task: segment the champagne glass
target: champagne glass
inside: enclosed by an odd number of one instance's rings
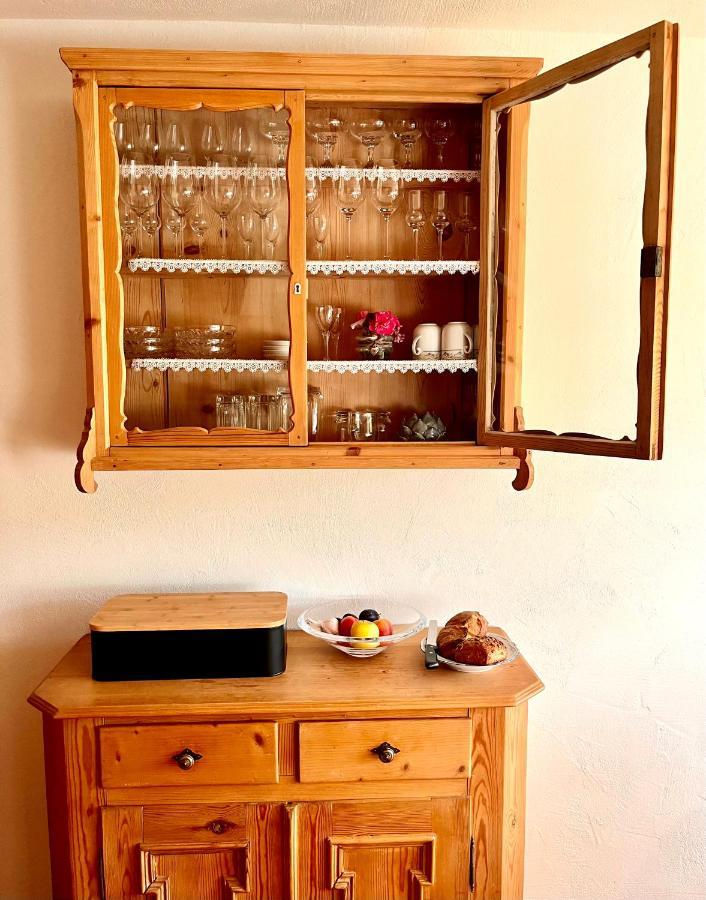
[[[246,121],[241,120],[236,123],[231,132],[228,148],[228,150],[233,156],[238,165],[245,165],[250,161],[253,151],[253,139],[252,132]]]
[[[264,227],[264,235],[269,247],[269,259],[274,260],[276,248],[278,242],[281,235],[281,230],[279,220],[276,211],[271,211],[265,218],[263,223]]]
[[[405,159],[402,168],[407,169],[413,168],[411,160],[411,156],[413,148],[422,136],[422,129],[420,120],[414,117],[403,115],[394,119],[392,125],[392,133],[395,139],[400,143],[405,155]]]
[[[152,164],[156,158],[159,148],[159,144],[154,123],[145,121],[140,127],[136,144],[136,150],[143,155],[145,159],[148,163]]]
[[[311,135],[322,149],[323,153],[322,165],[328,167],[333,166],[332,153],[337,143],[339,134],[345,130],[347,124],[341,117],[327,109],[321,108],[309,109],[309,118],[307,122],[307,129]]]
[[[443,156],[445,147],[448,142],[455,132],[455,126],[452,119],[444,116],[430,118],[426,123],[425,129],[427,135],[437,149],[437,160],[439,168],[443,168]]]
[[[414,248],[414,259],[419,261],[419,234],[427,220],[426,212],[424,208],[423,197],[422,191],[418,189],[407,191],[407,212],[405,218],[405,222],[412,232]]]
[[[376,149],[389,132],[387,123],[381,115],[375,113],[355,117],[350,124],[350,133],[360,141],[367,151],[367,159],[363,168],[375,168],[374,155]]]
[[[464,238],[464,259],[470,259],[470,235],[477,231],[477,227],[472,218],[472,193],[460,193],[458,204],[459,208],[459,217],[456,222],[456,227]]]
[[[206,122],[203,127],[200,140],[200,148],[206,164],[208,165],[214,157],[220,156],[225,150],[225,144],[221,130],[215,122]]]
[[[330,305],[316,306],[316,319],[317,325],[321,333],[323,344],[323,359],[328,360],[331,358],[329,354],[330,339],[332,333],[340,333],[340,327],[342,323],[343,312],[342,308]]]
[[[197,239],[199,256],[203,256],[203,239],[209,228],[209,221],[203,214],[199,203],[197,209],[188,217],[188,224]]]
[[[264,137],[270,140],[277,151],[277,165],[281,167],[285,165],[286,159],[286,153],[290,137],[290,131],[288,122],[289,114],[287,109],[282,109],[276,112],[269,110],[262,110],[260,118],[260,130]]]
[[[317,255],[320,260],[324,258],[324,248],[328,232],[328,218],[326,214],[320,210],[313,214],[311,219],[315,241],[317,246]]]
[[[163,185],[163,198],[179,219],[179,254],[183,256],[184,250],[183,245],[184,217],[194,208],[198,195],[198,179],[193,173],[184,174],[182,167],[190,162],[190,156],[180,161],[174,157],[169,159]]]
[[[235,174],[228,174],[228,164],[229,160],[226,158],[221,160],[213,160],[208,164],[205,180],[204,197],[211,208],[221,219],[221,258],[227,258],[226,240],[227,236],[226,222],[228,217],[241,201],[238,178]]]
[[[265,254],[265,219],[278,205],[280,197],[280,183],[278,171],[270,166],[267,157],[259,156],[253,158],[248,174],[248,196],[252,210],[260,218],[261,226],[261,238],[263,258]]]
[[[437,233],[439,260],[443,259],[442,241],[444,232],[450,224],[450,220],[447,208],[447,191],[435,191],[433,195],[433,210],[431,218],[431,223]]]
[[[246,246],[246,258],[249,260],[252,256],[252,247],[255,239],[256,217],[254,213],[249,209],[245,209],[240,212],[237,218],[237,229],[241,239]]]
[[[321,186],[320,179],[315,170],[316,169],[314,161],[312,157],[306,156],[306,215],[308,219],[318,207],[320,202],[320,196]]]
[[[351,250],[351,221],[354,214],[364,201],[364,188],[365,184],[363,172],[354,159],[345,159],[337,183],[337,202],[340,210],[346,220],[347,239],[346,259],[352,259]]]
[[[123,240],[123,256],[125,260],[130,259],[133,254],[133,248],[136,252],[137,248],[133,247],[132,238],[136,233],[138,226],[138,219],[128,204],[121,202],[119,210],[120,224]]]
[[[391,258],[389,247],[389,221],[398,208],[402,194],[402,185],[399,173],[395,167],[394,160],[386,159],[381,161],[381,168],[375,182],[374,204],[384,219],[384,247],[383,258],[387,260]]]
[[[156,206],[145,213],[140,220],[141,226],[144,232],[148,235],[149,239],[150,253],[155,255],[154,244],[154,236],[158,233],[161,226],[161,220],[157,212]]]

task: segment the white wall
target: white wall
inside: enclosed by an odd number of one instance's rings
[[[293,615],[315,598],[356,596],[370,606],[386,597],[401,596],[440,617],[464,607],[478,607],[513,636],[546,683],[546,691],[531,703],[530,718],[526,897],[533,900],[693,898],[706,896],[704,658],[703,512],[704,42],[682,32],[665,461],[656,464],[537,454],[537,483],[524,495],[512,491],[508,474],[488,471],[147,473],[100,475],[97,495],[81,497],[72,486],[73,459],[84,411],[82,329],[74,135],[69,75],[57,58],[59,45],[130,46],[541,55],[552,65],[620,35],[554,33],[546,15],[533,32],[425,31],[147,22],[4,21],[0,33],[0,264],[2,392],[0,591],[3,699],[0,768],[3,827],[0,898],[40,898],[49,895],[40,716],[24,703],[35,684],[84,631],[91,613],[110,595],[119,591],[276,588],[288,591]],[[635,28],[663,17],[661,5],[647,1]]]

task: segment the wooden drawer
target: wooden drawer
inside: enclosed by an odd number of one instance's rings
[[[302,723],[299,728],[300,746],[300,781],[305,782],[334,782],[468,778],[470,774],[471,748],[471,719],[421,719],[412,720],[338,721],[334,722]],[[373,749],[386,742],[399,750],[389,763],[382,762]]]
[[[100,729],[100,755],[102,783],[105,788],[143,786],[242,784],[259,784],[274,783],[279,781],[277,724],[263,723],[109,726]],[[188,749],[201,757],[188,769],[182,769],[173,757]]]

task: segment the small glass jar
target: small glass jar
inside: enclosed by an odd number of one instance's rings
[[[239,428],[246,427],[245,404],[245,399],[242,395],[220,394],[216,398],[216,423],[218,427],[222,427]]]
[[[386,440],[391,423],[391,415],[390,411],[365,410],[339,410],[334,414],[338,432],[339,440],[343,442],[368,442]]]
[[[275,395],[263,394],[259,396],[259,422],[258,429],[265,431],[281,431],[282,415],[280,399]]]

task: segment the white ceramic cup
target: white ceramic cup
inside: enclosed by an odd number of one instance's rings
[[[422,359],[439,359],[441,354],[442,331],[440,326],[435,323],[422,323],[415,328],[413,333],[412,348],[412,355],[417,358]]]
[[[441,342],[442,358],[447,359],[466,359],[470,358],[473,350],[472,331],[472,327],[469,323],[459,321],[457,322],[449,322],[444,326],[441,337]]]

